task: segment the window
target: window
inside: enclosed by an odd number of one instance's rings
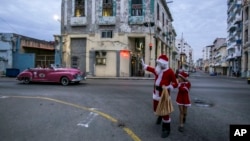
[[[157,5],[157,20],[160,20],[160,10],[158,2]]]
[[[142,16],[142,0],[132,0],[132,9],[131,7],[132,11],[131,15],[134,16]]]
[[[71,61],[72,64],[71,65],[72,68],[77,68],[78,66],[78,57],[76,56],[72,56]]]
[[[249,14],[248,15],[249,11],[249,7],[248,6],[245,10],[245,20],[248,20]]]
[[[96,61],[96,65],[106,65],[106,51],[96,51],[95,54]]]
[[[112,35],[112,31],[110,30],[105,30],[107,31],[102,31],[101,36],[103,38],[112,38],[113,36]]]
[[[164,13],[162,13],[162,16],[163,26],[165,25],[164,21],[165,22],[164,20],[165,16],[164,18]]]
[[[85,0],[75,0],[75,15],[73,16],[77,17],[80,17],[85,16]]]
[[[113,16],[113,7],[112,0],[103,0],[103,7],[102,16]]]
[[[245,42],[244,43],[248,42],[248,29],[246,29],[244,35],[245,33]]]

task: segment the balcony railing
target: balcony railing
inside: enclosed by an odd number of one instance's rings
[[[235,18],[234,24],[238,23],[242,21],[242,17],[241,14],[237,14]]]
[[[156,27],[161,30],[162,30],[163,24],[162,26],[162,22],[158,20],[156,23]]]
[[[236,42],[233,42],[227,45],[227,50],[234,49],[236,45]]]
[[[129,24],[133,24],[131,25],[136,24],[141,25],[142,24],[147,21],[144,21],[144,17],[142,16],[130,16],[129,18],[129,22],[128,20]]]
[[[215,54],[215,58],[221,57],[221,54],[219,52],[216,56]]]
[[[99,16],[98,23],[100,25],[115,25],[116,23],[116,17],[114,16],[101,16],[100,18]]]
[[[71,17],[70,21],[70,25],[73,26],[82,26],[87,25],[87,18],[85,17]]]

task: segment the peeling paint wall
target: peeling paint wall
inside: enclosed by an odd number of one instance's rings
[[[86,72],[96,72],[95,76],[96,75],[111,75],[106,73],[105,74],[101,74],[104,70],[102,69],[109,69],[105,67],[100,67],[102,71],[98,70],[98,66],[96,67],[91,65],[94,59],[89,54],[90,51],[99,50],[107,50],[108,52],[124,50],[134,51],[135,46],[134,39],[137,38],[143,38],[145,42],[144,59],[148,65],[151,59],[151,65],[154,66],[155,61],[154,61],[161,52],[157,52],[163,50],[165,54],[167,53],[171,55],[168,48],[171,46],[167,40],[167,37],[162,35],[164,34],[162,33],[171,32],[172,23],[171,18],[169,25],[162,26],[160,22],[156,20],[156,6],[158,2],[160,6],[160,17],[162,12],[166,15],[165,19],[166,19],[172,16],[167,12],[162,0],[143,0],[142,9],[142,16],[131,16],[131,8],[132,0],[113,0],[114,5],[113,10],[114,16],[106,17],[102,16],[102,0],[86,0],[86,17],[73,17],[74,13],[74,0],[62,0],[62,31],[61,31],[64,36],[65,40],[63,48],[64,48],[64,56],[63,58],[66,66],[70,66],[71,49],[71,40],[74,38],[86,38]],[[114,73],[113,76],[116,76],[116,74],[121,74],[121,68],[123,72],[126,76],[130,76],[130,66],[128,63],[127,67],[119,67],[118,72]],[[103,30],[113,30],[113,38],[101,38],[101,34]],[[144,26],[144,22],[150,22],[150,21],[155,23],[155,26],[149,27]],[[151,54],[151,58],[149,58],[150,51],[148,46],[151,41],[153,44],[153,48]],[[115,59],[112,55],[106,60],[114,59],[118,60],[117,56]],[[124,65],[120,63],[122,62],[132,63],[129,61],[121,60],[119,65]],[[160,25],[161,30],[157,30],[157,25]],[[156,41],[158,44],[157,49],[156,51]],[[91,70],[95,67],[95,71]]]

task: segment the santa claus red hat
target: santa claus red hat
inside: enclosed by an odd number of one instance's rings
[[[189,74],[187,74],[187,73],[183,71],[178,74],[178,75],[184,79],[188,78]]]
[[[157,60],[157,63],[164,64],[162,65],[167,65],[168,63],[168,57],[165,55],[160,55]]]

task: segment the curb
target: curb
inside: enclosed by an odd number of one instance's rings
[[[87,81],[89,79],[106,79],[121,80],[154,80],[154,78],[140,77],[86,77]]]

